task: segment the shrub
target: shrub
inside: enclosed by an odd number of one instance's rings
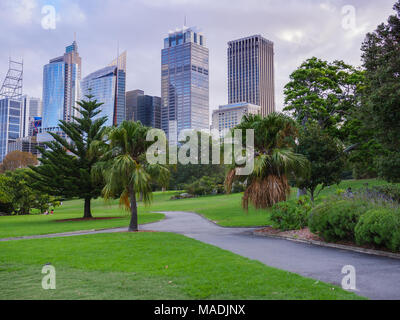
[[[189,193],[193,195],[203,196],[206,195],[216,194],[223,193],[224,191],[224,187],[223,185],[218,183],[217,179],[216,179],[212,177],[205,176],[200,179],[192,183],[185,186],[185,190]]]
[[[381,208],[379,209],[374,209],[367,212],[361,217],[355,229],[355,237],[358,244],[371,244],[388,248],[394,251],[400,251],[400,212],[392,209]]]
[[[347,240],[354,241],[354,230],[358,222],[361,215],[370,209],[372,205],[366,201],[344,200],[330,200],[320,205],[313,209],[309,216],[308,225],[312,233],[317,233],[325,239],[323,240],[335,242],[342,240]]]
[[[400,186],[398,185],[393,184],[389,184],[387,185],[380,186],[376,186],[372,189],[375,191],[394,201],[395,202],[400,203]]]
[[[280,202],[273,207],[271,215],[271,219],[273,223],[273,227],[279,229],[283,231],[292,230],[298,230],[304,228],[307,224],[307,219],[308,215],[312,208],[312,205],[309,197],[302,196],[297,200],[293,200],[284,202]]]

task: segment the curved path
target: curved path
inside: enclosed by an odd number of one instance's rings
[[[140,226],[141,230],[148,230],[177,233],[221,248],[251,259],[259,261],[269,266],[296,273],[300,275],[340,286],[344,276],[341,272],[343,266],[350,265],[354,266],[356,270],[356,278],[357,294],[374,299],[393,299],[400,300],[400,260],[375,256],[338,249],[323,247],[302,243],[298,243],[286,240],[256,236],[252,232],[255,228],[225,228],[217,225],[197,214],[185,212],[160,212],[165,214],[165,220]],[[126,227],[105,230],[81,231],[57,234],[0,239],[0,241],[5,241],[25,239],[50,238],[104,233],[121,232],[127,231]]]
[[[374,299],[400,299],[400,260],[375,256],[338,249],[324,247],[278,239],[256,236],[252,232],[255,228],[226,228],[218,226],[206,219],[194,213],[182,212],[160,212],[166,215],[165,220],[141,226],[141,229],[159,231],[179,233],[184,235],[221,248],[251,259],[259,261],[267,265],[299,274],[311,278],[341,286],[342,278],[346,276],[341,273],[343,266],[352,265],[356,270],[356,280],[357,294]]]

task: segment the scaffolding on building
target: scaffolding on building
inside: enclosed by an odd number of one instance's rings
[[[0,99],[7,98],[17,100],[22,100],[23,84],[23,62],[16,61],[9,58],[9,68],[0,91]]]

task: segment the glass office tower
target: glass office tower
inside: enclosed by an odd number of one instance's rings
[[[110,65],[92,73],[83,79],[81,84],[82,92],[82,99],[87,99],[86,95],[92,95],[94,100],[104,104],[100,107],[101,112],[97,117],[107,116],[108,118],[106,124],[107,126],[118,125],[126,119],[126,92],[126,53],[124,52],[117,60],[113,61]]]
[[[205,46],[205,37],[195,28],[185,28],[171,33],[164,40],[164,49],[162,49],[161,74],[162,78],[161,89],[161,125],[171,143],[177,143],[177,138],[181,130],[186,129],[209,129],[209,50]]]
[[[136,121],[140,121],[144,125],[149,127],[161,129],[161,98],[156,96],[142,95],[137,97],[137,117]]]
[[[8,98],[0,99],[0,162],[2,162],[8,151],[9,144],[14,142],[20,137],[21,123],[21,101]]]
[[[244,102],[253,104],[261,107],[261,115],[265,116],[275,111],[275,97],[274,74],[274,44],[260,35],[256,35],[229,42],[227,51],[228,61],[228,96],[229,104],[240,103]]]
[[[22,105],[21,128],[21,132],[20,136],[25,137],[32,136],[34,129],[34,125],[35,119],[42,118],[42,106],[41,99],[37,98],[30,97],[26,95],[22,97]]]
[[[48,131],[57,131],[60,120],[71,122],[73,116],[79,116],[79,112],[73,108],[78,107],[76,102],[80,96],[81,64],[81,59],[78,52],[78,48],[75,40],[72,45],[68,46],[64,55],[51,60],[48,64],[44,66],[43,77],[43,94],[42,98],[43,104],[43,130]]]

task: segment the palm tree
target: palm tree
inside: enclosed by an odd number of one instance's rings
[[[288,116],[277,113],[273,113],[264,118],[258,115],[248,115],[244,117],[240,125],[234,129],[243,129],[243,141],[245,141],[245,129],[254,129],[254,170],[249,176],[241,176],[236,174],[236,169],[241,166],[233,165],[229,170],[226,177],[225,184],[227,192],[230,193],[232,186],[235,181],[245,182],[247,186],[242,199],[242,206],[246,211],[248,208],[249,200],[258,209],[264,209],[272,206],[276,203],[286,200],[290,192],[289,178],[292,176],[299,176],[306,175],[309,170],[309,164],[306,158],[302,155],[296,154],[293,150],[298,132],[296,122]]]
[[[147,142],[146,137],[149,127],[143,126],[140,122],[124,121],[117,127],[111,127],[107,133],[108,139],[106,144],[96,146],[95,150],[104,149],[102,161],[97,164],[94,171],[96,177],[104,179],[105,185],[103,191],[103,195],[106,200],[118,197],[120,198],[120,205],[131,211],[131,218],[129,228],[131,232],[138,231],[137,196],[142,195],[144,204],[149,205],[152,200],[152,193],[151,182],[159,182],[163,187],[166,186],[169,180],[169,171],[167,166],[158,164],[152,165],[147,162],[146,157],[146,152],[148,148],[153,142]]]

